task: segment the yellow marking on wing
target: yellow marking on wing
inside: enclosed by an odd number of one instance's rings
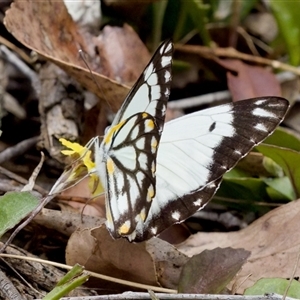
[[[110,128],[108,132],[104,138],[104,143],[106,144],[110,143],[112,138],[113,134],[117,131],[122,127],[126,120],[124,120],[120,122],[116,125],[111,128]]]
[[[114,163],[112,159],[110,158],[109,157],[106,163],[107,170],[110,175],[112,175],[114,172]]]
[[[123,235],[128,233],[130,228],[130,221],[126,221],[119,229],[119,231],[118,229],[120,235],[124,234]]]
[[[153,198],[155,193],[154,190],[153,186],[151,185],[148,189],[148,193],[147,197],[148,195],[147,200],[148,202],[152,201]]]
[[[142,115],[143,118],[146,118],[148,115],[148,113],[144,112]]]
[[[140,217],[142,221],[145,221],[146,217],[145,209],[143,208],[140,213]]]
[[[152,140],[151,146],[152,148],[156,148],[158,144],[157,140],[158,139],[154,138]]]
[[[153,120],[149,119],[151,120],[147,120],[146,122],[146,126],[150,128],[152,130],[154,127],[155,126]]]
[[[154,174],[156,171],[156,167],[154,163],[153,161],[151,169],[152,174]]]

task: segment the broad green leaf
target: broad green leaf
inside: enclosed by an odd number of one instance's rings
[[[271,176],[275,177],[279,177],[279,178],[284,176],[284,173],[282,168],[270,158],[265,156],[263,158],[263,165],[265,169],[269,172]]]
[[[0,237],[7,231],[15,226],[32,211],[38,206],[39,200],[29,192],[7,192],[4,196],[0,197]]]
[[[242,169],[238,167],[236,167],[234,168],[228,172],[226,173],[225,174],[223,178],[229,179],[232,178],[237,178],[250,177],[251,175],[246,171],[245,171]]]
[[[245,177],[241,178],[228,178],[224,179],[221,186],[219,191],[216,195],[230,198],[247,200],[254,201],[260,201],[268,199],[268,195],[266,192],[266,185],[262,179],[249,177]]]
[[[244,296],[245,295],[262,295],[274,293],[282,295],[285,293],[286,289],[289,284],[289,281],[285,279],[279,278],[264,278],[259,280],[253,285],[253,286],[245,290]],[[300,298],[300,284],[297,280],[293,280],[287,294],[288,297],[290,297],[298,299]]]
[[[272,179],[264,179],[264,181],[269,187],[270,188],[266,188],[267,192],[272,200],[278,200],[280,201],[288,199],[289,200],[295,200],[295,193],[292,185],[288,177],[286,175],[285,177]]]
[[[300,61],[300,24],[299,19],[300,5],[300,1],[286,1],[270,0],[269,2],[272,10],[276,19],[282,36],[285,41],[290,58],[290,63],[293,65],[299,65]]]
[[[272,135],[270,136],[265,140],[264,139],[264,144],[269,144],[282,147],[288,148],[296,151],[300,151],[300,137],[299,137],[294,133],[290,130],[288,130],[284,128],[278,127]]]
[[[282,167],[286,176],[288,176],[292,184],[295,194],[295,198],[299,198],[300,196],[300,152],[295,151],[290,149],[279,147],[271,145],[261,144],[255,148],[264,155],[269,157]],[[283,194],[287,194],[290,192],[282,191]]]

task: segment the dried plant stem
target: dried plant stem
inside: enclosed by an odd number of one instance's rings
[[[203,46],[187,45],[180,45],[176,44],[175,49],[182,52],[191,53],[200,55],[204,57],[212,58],[213,56],[217,57],[234,58],[258,64],[270,66],[275,69],[279,69],[289,71],[294,73],[300,76],[300,69],[296,67],[281,62],[277,60],[273,60],[261,57],[243,53],[238,51],[233,48],[211,48]]]

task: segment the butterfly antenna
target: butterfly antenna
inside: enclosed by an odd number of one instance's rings
[[[84,215],[84,211],[89,203],[93,201],[97,198],[102,196],[103,194],[104,196],[104,192],[100,192],[102,193],[93,196],[87,200],[83,207],[81,211],[81,220],[83,224],[84,221],[83,219]]]
[[[112,110],[111,106],[109,102],[105,96],[105,92],[104,91],[95,78],[95,77],[85,57],[84,51],[81,49],[78,50],[80,56],[83,61],[85,65],[89,71],[91,75],[91,77],[94,82],[98,88],[104,96],[104,99],[108,106],[111,111],[112,111]]]

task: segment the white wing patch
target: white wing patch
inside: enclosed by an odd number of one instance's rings
[[[277,116],[272,113],[264,109],[260,108],[257,108],[253,110],[253,115],[259,117],[275,118],[277,118],[275,117]]]

